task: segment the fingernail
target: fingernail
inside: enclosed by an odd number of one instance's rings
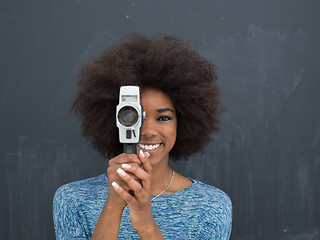
[[[129,169],[131,168],[131,165],[127,164],[123,163],[125,164],[122,164],[122,168]]]
[[[119,186],[116,182],[112,182],[112,186],[117,189],[119,189]]]
[[[145,156],[142,150],[140,150],[140,154],[142,157],[146,157]]]
[[[117,169],[118,174],[122,176],[126,176],[126,173],[120,168]]]
[[[146,157],[150,157],[150,153],[149,152],[145,152],[145,154],[148,156]]]

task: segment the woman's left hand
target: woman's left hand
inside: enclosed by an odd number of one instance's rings
[[[138,156],[141,161],[144,168],[133,165],[127,164],[122,164],[122,167],[117,170],[119,175],[128,185],[134,193],[133,195],[129,193],[123,189],[117,183],[112,183],[114,189],[127,204],[128,204],[130,215],[132,225],[141,238],[141,235],[148,235],[153,232],[158,232],[160,231],[152,215],[151,198],[151,184],[152,166],[147,160],[149,156],[149,153],[143,153],[141,150]],[[129,172],[133,174],[141,180],[141,182],[139,182],[125,172]]]

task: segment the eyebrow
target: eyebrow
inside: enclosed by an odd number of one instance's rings
[[[159,113],[161,113],[169,111],[173,113],[175,112],[171,109],[169,108],[162,108],[160,109],[155,110]]]

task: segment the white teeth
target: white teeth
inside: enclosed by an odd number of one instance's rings
[[[161,145],[159,144],[151,145],[147,145],[139,144],[139,147],[143,149],[149,150],[153,150],[159,147]]]

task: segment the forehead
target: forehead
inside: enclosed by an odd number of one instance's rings
[[[169,108],[173,110],[174,110],[174,106],[171,99],[170,98],[167,94],[157,89],[149,88],[145,88],[147,89],[143,89],[141,96],[141,102],[145,109],[148,108],[158,109],[163,108]]]

